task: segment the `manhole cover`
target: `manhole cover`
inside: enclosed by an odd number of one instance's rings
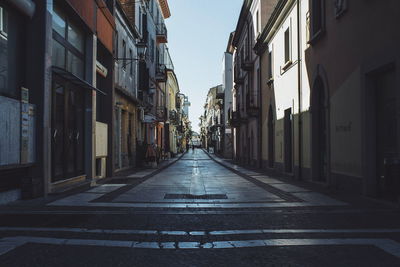
[[[165,199],[227,199],[227,198],[226,194],[206,194],[202,195],[184,194],[166,194],[164,198]]]

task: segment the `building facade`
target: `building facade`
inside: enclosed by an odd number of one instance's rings
[[[203,147],[209,151],[211,147],[213,152],[218,154],[222,154],[223,144],[223,137],[224,133],[223,129],[224,111],[224,102],[223,104],[224,96],[224,90],[223,85],[219,85],[209,89],[204,107],[204,114],[201,119],[201,131]]]
[[[321,177],[323,182],[340,189],[346,189],[372,196],[395,199],[400,197],[400,173],[399,92],[400,71],[398,67],[399,63],[399,54],[396,50],[400,40],[400,33],[391,31],[389,25],[397,25],[399,20],[396,12],[400,7],[399,1],[371,2],[337,1],[319,3],[315,1],[310,1],[309,47],[305,51],[305,60],[311,89],[310,98],[311,109],[310,128],[310,160],[311,180],[317,180]],[[373,36],[364,30],[369,29]],[[340,42],[344,37],[346,42]],[[359,47],[354,51],[352,47]]]
[[[167,110],[168,114],[167,119],[168,139],[168,143],[166,152],[170,154],[171,157],[175,156],[178,152],[178,128],[180,120],[180,114],[178,113],[177,104],[178,96],[180,92],[179,87],[178,81],[172,65],[167,69],[168,80],[167,83]]]
[[[384,25],[396,24],[396,15],[392,12],[399,9],[399,3],[391,1],[384,4],[347,1],[320,1],[308,0],[300,1],[280,0],[258,39],[255,48],[261,59],[262,125],[262,162],[265,169],[272,172],[279,172],[300,179],[324,184],[336,189],[391,199],[399,198],[399,140],[398,105],[398,93],[394,88],[398,87],[399,71],[397,67],[399,59],[395,50],[399,40],[398,34],[389,33]],[[373,32],[374,38],[365,32],[366,27]]]
[[[74,185],[89,181],[97,176],[102,176],[107,158],[107,145],[96,143],[96,130],[102,136],[107,134],[108,118],[104,118],[104,127],[97,127],[96,103],[98,98],[112,94],[113,58],[112,54],[113,44],[112,39],[115,26],[112,11],[113,5],[100,0],[96,1],[48,0],[49,1],[6,1],[1,4],[2,61],[3,67],[2,74],[1,107],[7,109],[9,114],[0,121],[13,127],[5,127],[5,132],[1,132],[2,140],[7,140],[12,146],[1,144],[1,162],[6,193],[12,191],[10,199],[22,197],[30,198],[64,189]],[[96,74],[99,65],[102,65],[104,80],[96,84]],[[12,62],[20,62],[23,67],[16,70]],[[103,159],[96,170],[96,157]]]
[[[115,71],[115,75],[114,86],[115,90],[114,111],[114,136],[113,140],[114,162],[114,171],[118,171],[136,167],[137,160],[136,147],[138,140],[139,115],[141,111],[139,108],[140,101],[138,97],[138,76],[139,72],[138,67],[142,55],[138,55],[137,46],[142,40],[143,30],[140,26],[139,20],[134,19],[126,12],[134,12],[134,18],[139,17],[140,19],[144,7],[139,3],[135,4],[135,8],[132,10],[128,8],[130,3],[126,2],[121,3],[117,1],[115,13],[116,23],[116,32],[114,41]]]
[[[90,183],[125,169],[137,167],[144,162],[146,144],[153,144],[165,149],[169,143],[169,136],[164,132],[167,119],[166,96],[167,70],[172,64],[166,45],[167,33],[164,21],[170,14],[167,0],[152,0],[148,1],[124,0],[113,1],[93,0],[84,1],[70,0],[9,0],[0,2],[0,183],[0,203],[7,202],[21,198],[32,198]],[[172,85],[175,93],[179,89]]]
[[[0,131],[0,204],[21,198],[22,192],[22,181],[32,179],[37,174],[42,173],[39,152],[41,148],[36,146],[36,138],[40,139],[37,125],[44,121],[38,110],[39,94],[42,94],[39,86],[35,86],[36,82],[35,77],[38,69],[29,64],[35,60],[35,54],[28,44],[33,42],[33,37],[30,33],[38,23],[39,10],[43,6],[38,6],[32,1],[22,1],[26,8],[22,8],[13,1],[1,1],[0,7]],[[43,181],[38,181],[41,185],[38,191],[43,191]]]
[[[222,83],[224,95],[223,104],[223,111],[221,123],[222,123],[222,140],[221,155],[226,158],[233,158],[233,130],[230,124],[231,115],[233,110],[233,95],[232,95],[234,87],[233,86],[233,57],[234,49],[232,43],[234,37],[234,33],[231,33],[226,50],[223,57],[222,64],[223,72]]]

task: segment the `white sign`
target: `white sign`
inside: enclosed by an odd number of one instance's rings
[[[107,77],[108,71],[106,67],[102,65],[99,61],[96,61],[96,72],[98,73],[105,78]]]

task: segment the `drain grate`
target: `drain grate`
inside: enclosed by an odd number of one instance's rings
[[[202,195],[184,194],[166,194],[164,198],[165,199],[226,199],[229,198],[225,195],[227,194],[206,194]]]

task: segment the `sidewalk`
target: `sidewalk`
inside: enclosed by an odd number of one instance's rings
[[[165,169],[169,167],[176,162],[182,158],[185,154],[186,153],[179,153],[181,154],[177,154],[174,158],[167,159],[162,161],[158,164],[156,168],[144,167],[139,169],[133,170],[128,170],[119,172],[116,176],[97,181],[101,185],[104,180],[106,184],[113,180],[124,178],[140,178],[145,179],[155,175]]]
[[[365,208],[381,208],[400,209],[400,205],[396,203],[357,194],[352,194],[348,192],[338,191],[324,184],[314,183],[306,181],[301,181],[286,177],[277,175],[272,175],[261,169],[249,169],[234,163],[231,159],[225,159],[213,153],[209,153],[203,149],[203,150],[211,159],[235,173],[247,179],[249,179],[256,183],[262,183],[284,192],[291,194],[304,191],[315,192],[319,194],[323,194],[353,205]]]
[[[0,210],[6,210],[13,209],[30,207],[31,208],[42,208],[48,204],[46,203],[52,202],[58,199],[62,199],[68,196],[79,194],[85,192],[89,190],[97,190],[96,188],[110,184],[127,183],[133,184],[140,183],[155,175],[169,167],[175,163],[183,157],[186,153],[182,153],[173,158],[162,161],[155,169],[149,168],[142,168],[138,170],[131,170],[121,171],[117,176],[100,179],[97,180],[87,181],[80,186],[72,187],[66,190],[55,193],[50,194],[45,197],[41,197],[33,199],[25,200],[19,200],[9,203],[5,205],[0,205]]]

